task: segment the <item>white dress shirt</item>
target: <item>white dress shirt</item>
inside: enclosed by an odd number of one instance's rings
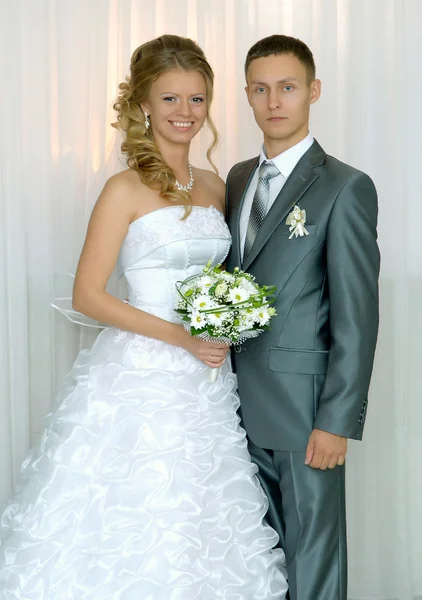
[[[292,172],[296,165],[302,157],[313,144],[314,138],[309,132],[306,137],[298,143],[272,159],[271,160],[281,173],[269,180],[269,198],[267,206],[267,214],[284,185],[285,182]],[[262,147],[260,154],[258,167],[255,172],[247,189],[240,218],[240,235],[241,255],[242,261],[248,224],[254,196],[258,183],[259,168],[264,161],[268,160],[266,156],[264,147]]]

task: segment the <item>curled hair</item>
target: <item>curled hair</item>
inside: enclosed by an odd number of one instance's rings
[[[207,152],[207,158],[215,171],[218,172],[210,157],[218,142],[218,133],[208,111],[212,101],[214,74],[200,47],[192,40],[174,35],[163,35],[138,47],[132,54],[129,77],[119,85],[118,97],[113,106],[117,113],[117,121],[111,125],[124,132],[125,138],[120,149],[127,157],[127,165],[139,174],[142,182],[152,189],[159,191],[161,197],[169,201],[185,204],[186,210],[185,216],[189,215],[191,204],[190,194],[176,189],[176,178],[174,172],[164,160],[154,139],[151,127],[147,129],[145,125],[145,116],[140,105],[147,100],[151,86],[158,77],[167,71],[178,68],[184,71],[198,71],[203,77],[206,83],[208,112],[207,122],[213,135],[213,141]]]

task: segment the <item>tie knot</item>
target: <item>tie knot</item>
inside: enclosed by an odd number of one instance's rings
[[[269,161],[264,161],[261,165],[259,171],[259,179],[268,181],[270,179],[280,174],[280,173],[279,169],[275,166],[273,162]]]

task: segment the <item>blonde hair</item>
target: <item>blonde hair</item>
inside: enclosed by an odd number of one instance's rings
[[[147,100],[151,86],[161,74],[172,69],[178,68],[184,71],[197,71],[202,75],[206,83],[208,112],[207,122],[213,135],[213,141],[207,152],[207,158],[216,173],[217,170],[210,157],[218,142],[218,133],[208,111],[212,101],[214,74],[200,47],[190,39],[172,35],[163,35],[140,46],[133,53],[131,58],[130,75],[119,87],[118,98],[113,106],[117,113],[117,121],[111,125],[124,132],[125,138],[121,147],[122,152],[127,155],[127,166],[139,173],[142,182],[152,189],[157,190],[164,199],[186,205],[186,217],[192,208],[190,194],[179,190],[175,187],[176,179],[174,172],[165,162],[154,140],[151,127],[147,129],[145,125],[145,116],[140,105]]]

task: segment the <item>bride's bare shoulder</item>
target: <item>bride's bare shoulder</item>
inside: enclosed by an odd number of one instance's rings
[[[214,172],[210,170],[195,168],[197,177],[201,179],[205,184],[220,193],[225,193],[225,183],[221,177]]]
[[[107,180],[95,204],[91,218],[97,219],[99,217],[113,220],[129,223],[138,216],[139,207],[145,199],[150,191],[141,181],[137,173],[130,169],[114,174]]]
[[[144,205],[148,205],[155,196],[154,192],[142,182],[137,172],[131,169],[127,169],[114,175],[107,180],[99,199],[102,204],[118,204],[121,210],[128,212],[131,216],[131,220],[137,217],[139,212],[142,212]]]
[[[132,169],[127,169],[114,175],[107,180],[104,189],[115,193],[124,192],[128,193],[133,192],[139,194],[140,191],[148,191],[149,188],[143,184],[138,174]]]
[[[210,194],[213,200],[212,203],[219,209],[224,213],[225,201],[225,194],[226,188],[225,183],[221,177],[214,172],[209,170],[195,168],[194,176],[198,178]]]

